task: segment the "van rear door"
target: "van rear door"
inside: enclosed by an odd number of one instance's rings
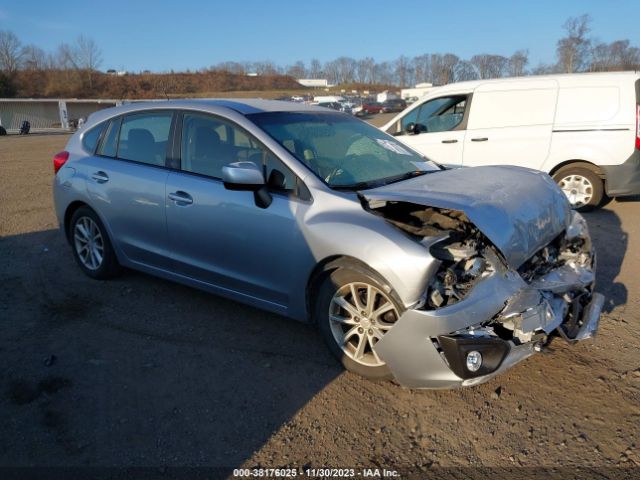
[[[514,165],[537,169],[541,168],[549,153],[557,99],[558,86],[556,80],[534,80],[526,82],[493,82],[481,85],[474,92],[464,145],[463,166],[498,165]]]

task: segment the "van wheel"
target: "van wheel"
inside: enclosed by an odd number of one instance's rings
[[[7,133],[6,129],[2,126],[0,126],[0,136],[8,135],[7,134]]]
[[[602,180],[594,171],[583,167],[569,165],[557,171],[553,176],[553,178],[566,195],[572,207],[576,210],[582,212],[589,211],[599,206],[602,201],[604,193],[604,188]]]

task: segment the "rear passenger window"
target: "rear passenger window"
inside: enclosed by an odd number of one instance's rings
[[[164,167],[172,117],[170,112],[155,113],[157,112],[127,115],[123,119],[118,142],[117,157],[123,159]]]
[[[82,144],[84,149],[91,154],[95,153],[96,147],[101,136],[102,132],[107,124],[107,122],[104,122],[87,131],[82,135]]]

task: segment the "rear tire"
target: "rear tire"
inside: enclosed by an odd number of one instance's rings
[[[2,126],[0,126],[0,136],[4,136],[8,134],[7,133],[6,129]]]
[[[574,165],[567,165],[556,172],[553,176],[553,178],[566,195],[572,207],[579,212],[583,212],[590,211],[598,207],[602,203],[604,194],[604,185],[602,180],[596,172],[586,167]]]
[[[97,214],[91,209],[87,207],[80,207],[74,213],[70,222],[68,235],[75,260],[86,275],[92,278],[102,280],[113,278],[119,274],[121,270],[106,229]]]
[[[314,318],[322,335],[330,350],[347,370],[371,380],[387,380],[392,378],[391,372],[387,366],[377,355],[372,348],[383,335],[390,330],[400,316],[403,310],[399,301],[373,275],[366,272],[348,268],[339,268],[326,276],[320,285],[315,303]]]

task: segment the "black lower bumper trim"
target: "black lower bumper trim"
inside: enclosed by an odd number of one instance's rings
[[[489,374],[497,370],[508,353],[510,349],[509,343],[503,340],[494,338],[481,338],[465,336],[447,335],[437,337],[439,343],[452,371],[458,376],[463,379],[473,378]],[[478,351],[482,356],[482,362],[481,366],[477,371],[473,372],[467,369],[466,364],[467,354],[472,351]]]

